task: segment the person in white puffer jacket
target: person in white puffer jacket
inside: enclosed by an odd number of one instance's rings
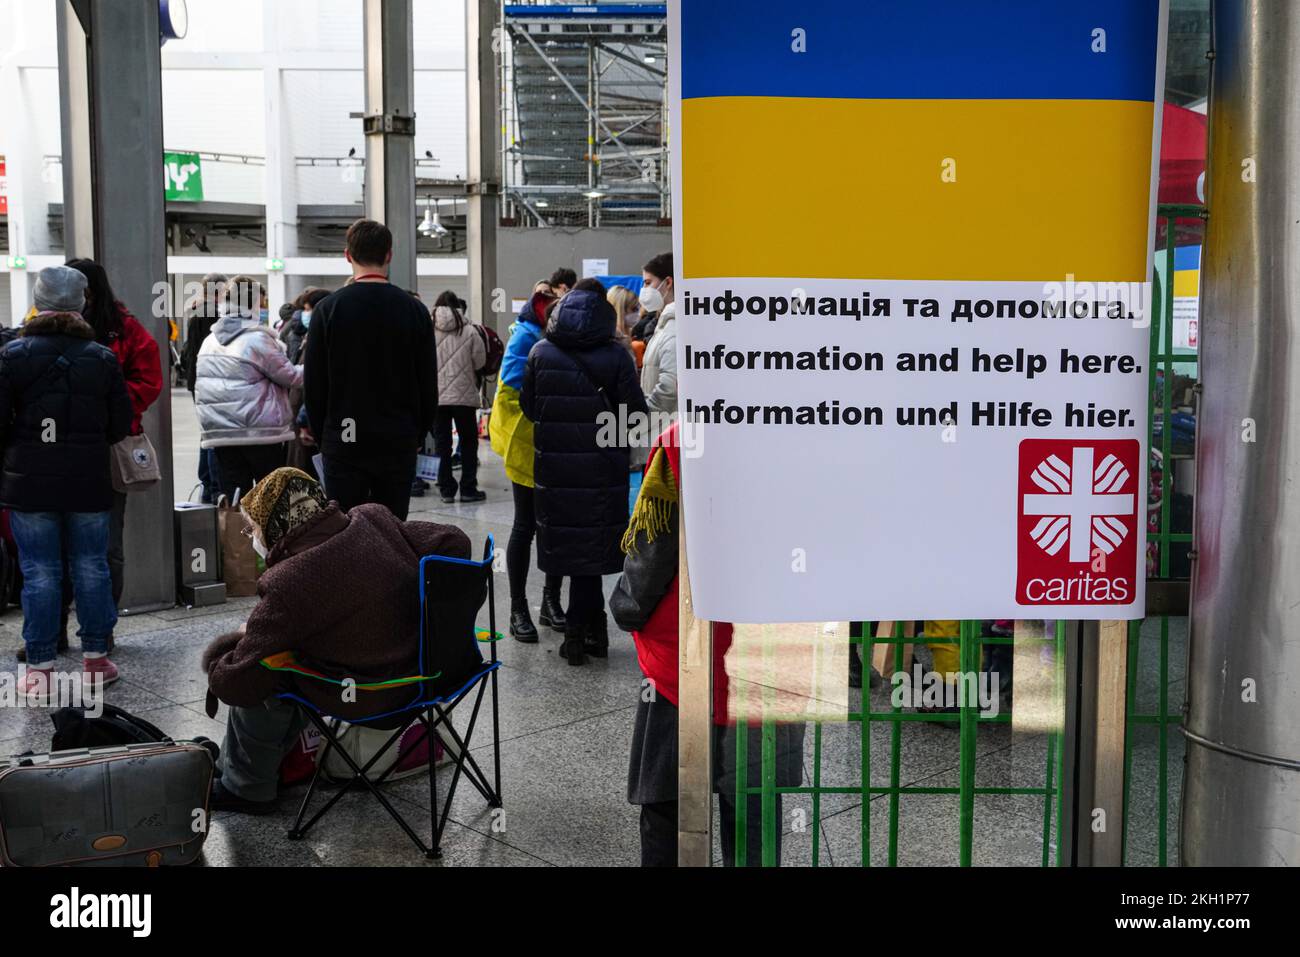
[[[303,385],[303,368],[290,363],[282,343],[262,319],[262,285],[248,276],[237,276],[228,283],[216,322],[199,350],[196,366],[195,402],[201,431],[201,448],[215,450],[220,474],[220,492],[233,503],[236,491],[247,492],[255,483],[285,463],[285,443],[296,437],[288,390]]]
[[[672,253],[664,253],[655,257],[643,267],[643,287],[640,298],[643,309],[658,316],[654,333],[645,349],[641,372],[641,384],[652,419],[652,426],[645,441],[633,450],[632,465],[638,473],[649,458],[649,446],[655,437],[677,418],[678,404],[678,386],[675,287]]]
[[[433,313],[438,364],[438,405],[434,428],[435,453],[439,460],[438,484],[442,501],[455,502],[458,490],[461,502],[479,502],[487,497],[477,487],[477,453],[478,437],[476,412],[480,403],[479,375],[487,361],[486,345],[483,335],[464,317],[458,296],[451,292],[444,292],[436,301]],[[452,424],[460,437],[461,477],[459,487],[452,468]]]

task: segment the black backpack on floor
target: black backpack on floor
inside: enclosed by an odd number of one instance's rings
[[[60,709],[51,716],[55,729],[50,749],[55,752],[87,748],[136,744],[169,742],[173,740],[153,724],[120,708],[103,703],[100,717],[88,717],[84,708],[70,707]],[[214,762],[219,758],[219,745],[206,738],[200,737],[192,740],[210,751]]]

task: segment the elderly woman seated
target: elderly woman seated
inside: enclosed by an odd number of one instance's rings
[[[258,583],[259,602],[240,631],[219,636],[204,653],[203,665],[209,679],[208,714],[215,716],[217,699],[231,706],[212,801],[213,810],[262,814],[275,808],[280,763],[305,725],[296,707],[275,697],[278,674],[263,662],[292,661],[369,686],[417,674],[420,621],[418,587],[420,558],[433,554],[469,559],[472,550],[467,535],[455,526],[400,521],[384,506],[365,503],[344,514],[315,480],[299,470],[281,467],[264,478],[242,499],[241,508],[254,548],[265,558],[267,570]],[[344,717],[380,713],[409,700],[409,688],[348,694],[349,686],[304,680],[297,691],[328,713]]]

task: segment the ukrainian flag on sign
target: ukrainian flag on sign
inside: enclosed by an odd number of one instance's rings
[[[787,277],[922,280],[1039,281],[1074,275],[1080,281],[1147,282],[1160,0],[933,0],[921,4],[910,0],[750,0],[741,4],[682,0],[681,212],[686,228],[680,270],[683,277]]]

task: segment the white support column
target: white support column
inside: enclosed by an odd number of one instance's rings
[[[466,0],[466,28],[467,38],[466,79],[468,135],[467,191],[467,241],[470,269],[468,300],[472,317],[504,333],[512,317],[507,300],[503,314],[493,315],[493,304],[502,305],[497,294],[497,234],[500,217],[501,172],[498,168],[500,135],[497,86],[500,78],[494,57],[500,41],[499,6],[494,0]]]
[[[415,288],[417,272],[415,204],[415,173],[414,52],[412,34],[413,11],[412,0],[366,0],[362,3],[365,58],[365,88],[366,174],[364,205],[367,217],[385,223],[393,233],[394,247],[389,276],[393,283],[408,289]]]
[[[8,255],[26,257],[29,261],[29,269],[10,270],[10,314],[0,320],[11,326],[20,325],[31,304],[31,291],[35,281],[30,261],[32,256],[50,252],[45,223],[47,204],[45,185],[42,178],[43,162],[37,139],[31,127],[27,106],[31,100],[23,70],[11,60],[0,68],[0,88],[11,92],[0,99],[0,154],[5,155],[8,202]]]
[[[282,3],[263,3],[264,49],[263,81],[265,104],[265,146],[264,195],[266,215],[267,258],[285,260],[298,254],[297,181],[294,155],[284,101],[284,75],[281,44],[283,13]],[[280,306],[290,298],[286,271],[268,271],[267,286],[270,314],[273,319],[277,316]]]

